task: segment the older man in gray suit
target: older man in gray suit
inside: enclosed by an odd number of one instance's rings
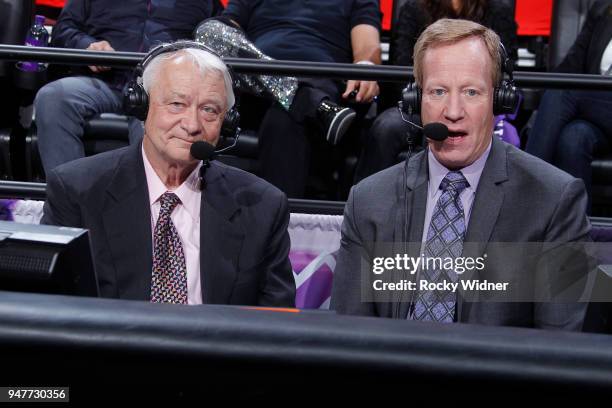
[[[586,214],[587,197],[581,181],[493,137],[493,112],[495,87],[500,84],[502,56],[499,37],[489,29],[469,21],[444,19],[432,24],[420,37],[415,48],[415,80],[421,91],[421,113],[423,123],[441,122],[449,128],[449,137],[442,141],[429,140],[428,148],[412,157],[406,165],[400,164],[373,175],[354,187],[346,205],[339,256],[335,272],[331,306],[339,313],[444,322],[456,322],[581,330],[587,303],[541,301],[534,291],[536,281],[551,293],[570,286],[577,293],[586,293],[585,269],[544,267],[544,276],[535,276],[533,250],[540,256],[546,252],[543,247],[559,249],[568,243],[587,241],[590,227]],[[502,258],[512,252],[496,247],[496,243],[541,243],[525,245],[524,256],[514,257],[510,263],[488,258],[485,268],[460,277],[509,283],[508,301],[485,302],[473,293],[460,290],[419,288],[395,292],[386,297],[374,292],[373,279],[371,264],[384,243],[403,242],[411,256],[435,258],[481,257],[485,253],[496,254]],[[417,273],[405,275],[417,284],[422,280],[431,283],[457,283],[457,271],[420,269]],[[560,251],[564,261],[569,259],[566,252]]]

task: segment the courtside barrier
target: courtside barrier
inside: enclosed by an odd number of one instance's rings
[[[291,241],[290,257],[296,283],[296,307],[304,309],[325,309],[329,308],[336,258],[336,253],[340,246],[340,233],[342,217],[343,202],[337,202],[289,199],[291,215],[288,230]],[[19,199],[0,199],[0,219],[26,223],[38,223],[42,216],[43,202],[39,200]],[[12,190],[16,183],[12,182],[0,182],[0,194],[15,197],[31,197],[37,195],[44,200],[44,183],[18,183],[17,188]],[[591,236],[595,242],[612,242],[612,219],[604,218],[591,218],[592,227]]]
[[[83,399],[118,400],[132,395],[136,399],[161,398],[172,390],[181,390],[183,395],[202,400],[215,396],[231,399],[236,395],[250,395],[269,398],[315,401],[333,395],[352,401],[366,398],[378,401],[451,400],[494,401],[527,398],[527,392],[550,396],[551,400],[571,398],[590,401],[612,391],[612,336],[502,327],[432,324],[425,322],[342,316],[329,312],[286,310],[268,311],[255,308],[207,305],[191,306],[156,304],[145,302],[0,292],[0,359],[2,384],[37,385],[71,385],[72,401]]]
[[[356,79],[386,81],[407,82],[412,75],[412,67],[402,66],[376,66],[352,64],[325,63],[298,61],[283,61],[279,60],[271,61],[235,58],[225,58],[224,60],[235,72],[274,75],[285,75],[303,77],[324,77],[340,79]],[[75,49],[55,48],[40,48],[0,44],[0,59],[16,61],[23,60],[35,60],[52,63],[74,65],[102,65],[116,67],[134,67],[146,54],[130,52],[104,52]],[[518,86],[540,88],[569,88],[599,90],[612,90],[612,77],[595,75],[548,73],[514,71],[515,82]]]

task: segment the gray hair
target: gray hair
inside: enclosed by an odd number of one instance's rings
[[[142,85],[147,94],[150,94],[150,91],[157,78],[162,63],[172,59],[179,55],[184,55],[190,58],[191,62],[198,68],[203,76],[209,70],[213,71],[222,75],[224,80],[226,95],[227,110],[231,109],[235,102],[231,76],[226,65],[220,58],[213,54],[202,49],[194,48],[185,48],[160,54],[148,62],[145,67],[142,77]]]

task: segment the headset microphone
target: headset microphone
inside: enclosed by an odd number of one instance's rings
[[[423,131],[424,135],[428,138],[437,141],[442,141],[449,137],[449,131],[447,126],[442,123],[438,122],[433,122],[428,124],[424,126],[421,126],[407,119],[404,115],[403,105],[401,101],[398,104],[398,110],[403,121]]]
[[[438,122],[433,122],[425,125],[423,129],[424,135],[428,138],[432,140],[439,141],[443,141],[449,137],[449,130],[447,126],[442,123]]]
[[[207,142],[203,141],[197,141],[192,144],[190,148],[190,152],[191,156],[198,160],[202,160],[202,164],[199,171],[200,189],[201,191],[204,190],[206,185],[205,180],[205,175],[206,171],[210,165],[210,161],[214,159],[215,153],[215,146]]]
[[[196,159],[204,161],[210,161],[214,157],[215,153],[215,146],[211,144],[204,141],[197,141],[192,144],[190,150],[190,154]]]
[[[205,141],[197,141],[192,144],[190,148],[190,153],[192,157],[203,162],[199,172],[200,184],[200,188],[202,191],[205,187],[205,175],[206,171],[210,166],[210,162],[219,154],[235,147],[239,139],[240,133],[240,128],[237,128],[233,143],[229,146],[215,151],[215,146]]]
[[[407,184],[408,170],[409,162],[413,152],[414,142],[414,137],[409,131],[407,134],[408,154],[404,163],[403,174],[404,214],[404,223],[402,236],[404,243],[404,252],[408,254],[408,233],[409,229],[408,222],[408,214]],[[398,110],[403,121],[423,131],[424,136],[435,141],[443,141],[449,137],[449,131],[447,126],[439,122],[430,123],[424,126],[421,126],[407,119],[404,115],[403,104],[401,100],[398,104]],[[399,317],[402,300],[402,295],[400,291],[400,297],[396,302],[394,314]],[[413,313],[414,303],[414,291],[410,295],[408,317]],[[415,276],[415,281],[418,279]]]

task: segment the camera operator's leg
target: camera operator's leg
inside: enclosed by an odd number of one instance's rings
[[[340,91],[336,82],[328,79],[308,79],[300,83],[290,108],[289,113],[294,120],[299,123],[303,123],[307,121],[318,124],[326,140],[334,145],[338,144],[348,129],[355,118],[356,114],[354,110],[350,108],[338,105],[340,97]]]
[[[297,123],[281,106],[273,105],[268,110],[261,124],[259,134],[260,175],[265,179],[283,191],[291,198],[300,198],[304,196],[309,166],[311,148],[304,125]]]
[[[375,120],[367,135],[360,159],[358,163],[355,178],[356,183],[366,177],[391,166],[399,162],[399,154],[403,151],[407,149],[407,135],[409,131],[413,138],[414,149],[422,144],[422,136],[421,132],[402,120],[401,116],[397,108],[389,108],[380,114]],[[409,119],[414,122],[420,124],[420,118],[415,115]]]
[[[274,103],[266,114],[259,130],[260,156],[260,175],[265,179],[284,191],[289,197],[300,198],[304,196],[308,175],[313,138],[322,138],[320,133],[332,144],[336,144],[348,129],[356,115],[354,110],[340,106],[334,103],[340,99],[340,89],[337,83],[328,79],[310,79],[301,83],[289,111]]]

